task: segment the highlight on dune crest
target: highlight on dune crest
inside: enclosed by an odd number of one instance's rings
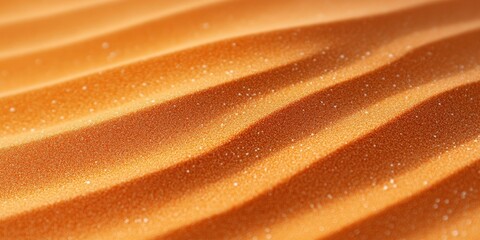
[[[311,239],[326,240],[351,239],[480,239],[480,0],[102,0],[26,0],[16,1],[0,0],[0,239]]]

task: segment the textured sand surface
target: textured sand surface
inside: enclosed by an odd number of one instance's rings
[[[480,0],[248,0],[227,1],[209,0],[24,0],[14,1],[0,0],[0,239],[391,239],[480,239]]]

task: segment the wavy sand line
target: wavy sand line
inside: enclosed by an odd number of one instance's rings
[[[479,170],[479,158],[476,161],[431,187],[392,206],[377,214],[373,215],[323,239],[340,239],[355,238],[355,235],[363,235],[362,238],[367,239],[377,239],[407,237],[411,236],[425,238],[424,232],[430,232],[429,239],[441,238],[446,232],[449,236],[453,232],[457,231],[462,235],[466,237],[465,231],[469,229],[475,231],[475,227],[473,221],[478,221],[478,215],[475,214],[480,206],[478,196]],[[463,223],[466,229],[460,229],[448,227],[446,221],[454,221],[467,218],[466,223]],[[415,233],[399,224],[398,223],[404,221],[410,221],[403,223],[403,226],[412,224],[412,220],[417,227]],[[408,219],[402,218],[406,213],[414,218]],[[466,206],[461,208],[459,206]]]
[[[368,136],[354,143],[347,145],[303,172],[297,174],[297,176],[239,207],[202,221],[193,225],[182,228],[166,236],[167,239],[189,239],[199,237],[213,239],[236,236],[242,232],[251,232],[248,227],[255,228],[272,226],[275,222],[284,219],[281,214],[297,214],[310,208],[309,203],[321,202],[323,206],[331,200],[330,196],[338,196],[355,191],[362,186],[369,186],[372,181],[370,176],[377,180],[391,176],[391,163],[400,163],[395,172],[408,171],[408,168],[417,165],[419,161],[435,155],[435,149],[430,148],[434,146],[441,151],[445,151],[445,146],[453,146],[479,136],[480,132],[479,119],[480,115],[473,110],[480,108],[478,99],[470,100],[471,97],[477,96],[480,92],[480,86],[477,82],[443,94],[439,97],[430,100],[426,103],[372,133]],[[446,129],[435,138],[431,137],[439,123],[443,126],[439,129]],[[348,161],[353,156],[370,156],[362,161],[356,162]],[[467,122],[457,122],[458,115]],[[419,118],[423,120],[421,126],[415,119]],[[261,210],[268,207],[269,211]],[[478,132],[471,132],[477,128]],[[385,158],[392,160],[385,162]],[[444,103],[438,106],[438,102]],[[386,175],[378,175],[379,172]],[[354,181],[356,185],[350,185]],[[252,219],[251,214],[256,215]],[[374,146],[374,148],[364,146]]]
[[[102,4],[105,2],[113,1],[112,0],[92,1],[70,1],[67,3],[61,0],[50,0],[48,1],[2,1],[0,4],[0,15],[2,16],[0,19],[0,26],[15,23],[20,21],[26,21],[37,18],[41,18],[63,13],[63,12],[74,11],[82,8],[98,6],[98,4]]]
[[[15,163],[15,168],[20,168],[15,156],[23,156],[24,160],[30,164],[36,162],[30,157],[26,158],[26,156],[35,156],[38,162],[45,164],[44,160],[51,159],[48,161],[57,164],[61,164],[61,158],[71,159],[68,161],[77,162],[74,156],[57,155],[62,145],[67,145],[70,147],[77,145],[78,139],[88,139],[88,136],[94,135],[103,136],[103,140],[98,140],[85,145],[85,143],[80,143],[81,148],[76,148],[83,153],[92,148],[96,145],[100,145],[110,149],[116,149],[126,155],[126,151],[133,149],[139,153],[148,148],[149,144],[155,143],[162,139],[174,138],[175,132],[179,132],[178,125],[174,128],[169,129],[164,127],[173,119],[181,119],[188,115],[192,123],[203,122],[202,118],[195,118],[193,112],[201,113],[207,111],[214,113],[214,115],[226,115],[221,112],[212,112],[213,109],[208,105],[202,104],[200,108],[196,103],[208,101],[215,105],[224,102],[223,99],[235,96],[237,92],[246,86],[253,89],[260,90],[259,86],[249,85],[245,82],[240,82],[239,84],[223,86],[222,88],[203,93],[203,100],[197,96],[192,96],[183,101],[177,101],[174,103],[168,103],[165,110],[158,109],[150,111],[159,117],[154,118],[148,116],[153,114],[149,114],[144,117],[141,117],[149,112],[141,113],[137,117],[133,117],[126,121],[113,123],[105,123],[103,129],[100,134],[98,127],[92,129],[79,135],[77,133],[69,134],[72,136],[59,136],[52,141],[40,142],[29,147],[26,145],[14,148],[4,152],[5,159],[11,158],[3,164]],[[422,72],[413,73],[418,79],[414,81],[406,82],[399,82],[394,79],[388,81],[384,80],[381,84],[376,83],[380,77],[389,72],[401,72],[401,69],[412,69],[415,67],[436,69],[436,77],[441,77],[443,72],[451,74],[457,71],[462,71],[467,70],[472,66],[472,62],[469,63],[461,59],[468,57],[471,52],[479,48],[475,44],[475,37],[479,33],[473,32],[459,38],[462,42],[457,46],[462,46],[462,49],[456,50],[459,54],[454,64],[449,66],[441,63],[447,59],[452,60],[449,54],[444,54],[442,58],[441,52],[447,52],[441,48],[457,42],[451,40],[441,44],[434,44],[433,46],[425,47],[405,57],[406,60],[397,62],[393,64],[392,69],[382,69],[377,72],[368,75],[355,81],[355,84],[348,83],[339,85],[338,87],[330,89],[330,93],[316,95],[326,103],[334,100],[329,100],[330,96],[338,97],[343,92],[347,92],[351,95],[348,101],[354,101],[360,105],[352,105],[351,111],[361,105],[367,103],[362,101],[366,100],[373,101],[372,97],[383,97],[379,94],[393,94],[404,89],[414,87],[426,80],[421,74],[426,74]],[[131,136],[143,136],[148,142],[135,141],[135,145],[126,145],[122,141],[122,146],[106,145],[112,138],[125,139],[129,136],[133,139],[138,139]],[[7,167],[5,169],[5,179],[10,179],[13,181],[18,181],[19,175],[23,170],[18,169],[14,170]],[[375,86],[368,90],[378,92],[376,96],[364,97],[364,90],[360,87],[365,85],[377,85]],[[423,59],[425,55],[429,56],[433,60],[424,61],[427,65],[418,65],[415,59]],[[140,131],[131,127],[142,119],[144,131]],[[46,178],[42,176],[42,180],[33,177],[32,173],[27,173],[33,182],[44,181],[56,174],[52,175]],[[305,69],[309,68],[309,61],[305,61],[306,65],[302,68],[302,64],[297,64],[301,72],[305,73]],[[154,126],[148,127],[150,122],[162,126],[161,133],[159,130],[153,131]],[[267,78],[263,75],[253,77],[252,83],[256,83],[260,79]],[[230,101],[230,104],[225,106],[225,109],[230,109],[237,103]],[[135,129],[135,130],[122,133],[117,129]],[[193,131],[194,124],[190,128],[180,129],[182,131]],[[237,97],[237,101],[242,101],[251,100],[251,98],[242,99]],[[57,147],[53,147],[51,152],[45,149],[49,149],[48,145],[53,146],[57,145]],[[177,105],[176,110],[172,111],[170,105]],[[316,102],[312,102],[308,108],[313,108]],[[42,155],[38,155],[39,149],[44,149]],[[97,158],[92,157],[97,153],[91,152],[92,161]],[[117,153],[113,152],[110,158],[115,158]],[[54,165],[47,165],[50,172]],[[389,89],[392,84],[398,86],[393,89]],[[438,53],[435,55],[428,55],[432,51]],[[458,64],[462,64],[464,68],[458,69]],[[336,105],[345,105],[346,103],[337,102]],[[159,135],[155,137],[151,133],[158,132]],[[8,172],[15,173],[16,177],[9,175]],[[115,136],[110,136],[109,132],[115,132]],[[219,96],[217,104],[214,96]],[[358,89],[358,94],[354,95],[355,89]],[[197,109],[190,109],[189,106],[193,106]],[[215,111],[222,111],[221,107]],[[292,115],[297,115],[301,113],[292,113]],[[470,58],[466,59],[470,61],[474,59]],[[224,95],[218,95],[221,91]],[[342,111],[336,111],[338,115]],[[161,116],[156,114],[162,112]],[[350,99],[355,96],[355,100]],[[165,125],[160,123],[165,121]],[[40,168],[35,168],[37,172]],[[288,120],[293,123],[296,121]],[[470,45],[471,49],[466,46]],[[269,124],[274,125],[275,122]],[[303,76],[308,78],[308,75]],[[279,75],[277,73],[272,75]],[[289,75],[279,74],[285,76]],[[150,137],[145,136],[150,135]]]
[[[191,2],[187,1],[180,2],[176,1],[160,1],[144,0],[132,2],[133,1],[113,1],[71,11],[64,12],[60,15],[51,15],[42,19],[34,19],[4,26],[0,26],[0,34],[10,37],[0,39],[0,60],[8,60],[20,56],[31,55],[37,52],[46,51],[64,46],[83,42],[89,39],[130,28],[137,28],[143,24],[157,19],[161,19],[173,15],[190,11],[193,9],[212,4],[212,0]],[[97,18],[96,22],[88,21],[92,18]],[[58,21],[63,23],[57,26]]]
[[[60,218],[65,220],[67,218]],[[146,188],[146,190],[149,189],[149,188]],[[120,198],[123,199],[123,198],[124,197]],[[133,189],[135,189],[134,187]],[[122,190],[121,192],[123,192]],[[126,199],[128,199],[127,197]],[[137,189],[138,189],[138,188],[137,187]],[[151,190],[152,189],[150,189],[150,190]],[[148,195],[147,194],[147,196],[148,196]],[[138,196],[137,195],[137,197],[138,197]],[[88,202],[88,201],[87,200],[87,202]],[[94,212],[95,212],[95,211],[94,210]],[[58,213],[58,212],[57,211],[57,213]],[[65,216],[64,215],[64,217],[65,217]]]
[[[19,83],[27,83],[31,85],[43,84],[47,81],[52,82],[57,82],[61,79],[76,77],[87,74],[94,71],[105,70],[105,68],[134,61],[138,61],[155,55],[168,53],[227,38],[271,30],[272,26],[268,21],[263,25],[252,26],[246,29],[249,25],[223,19],[219,16],[215,17],[221,19],[201,19],[206,16],[216,16],[208,13],[213,12],[223,12],[236,6],[226,5],[227,9],[204,8],[208,12],[191,13],[175,16],[170,19],[162,19],[151,24],[133,28],[129,31],[123,31],[106,36],[102,36],[69,46],[48,50],[31,55],[8,59],[0,62],[0,68],[3,72],[0,77],[11,80],[2,85],[2,92],[18,92]],[[450,2],[430,3],[425,6],[411,7],[410,11],[406,10],[402,13],[385,17],[388,19],[397,21],[390,23],[400,25],[401,18],[408,18],[411,12],[413,19],[418,18],[418,23],[411,26],[423,28],[431,24],[441,25],[465,19],[479,18],[472,8],[476,2],[469,0],[463,0],[454,4]],[[217,28],[210,28],[206,30],[201,27],[200,22],[220,22]],[[185,26],[179,28],[181,32],[173,32],[169,27],[173,22],[180,23],[185,22]],[[414,12],[426,12],[425,8],[435,12],[430,14],[414,14]],[[463,11],[462,15],[452,15],[451,9],[459,9],[453,13]],[[243,16],[246,20],[261,15],[253,12],[253,16]],[[179,37],[173,39],[165,38],[172,33]],[[396,31],[415,30],[415,28],[410,29],[398,28]],[[108,42],[108,49],[101,49],[105,42]],[[249,7],[244,7],[243,11],[251,11]],[[79,58],[78,52],[82,53],[83,57]],[[433,17],[431,16],[442,16],[442,18]],[[55,70],[49,71],[53,66]],[[259,6],[258,11],[263,10]],[[197,20],[191,16],[196,16]],[[435,18],[435,22],[430,21]]]
[[[121,152],[126,152],[124,151],[130,149],[134,149],[138,150],[144,148],[147,143],[148,145],[148,142],[138,142],[138,144],[134,146],[128,145],[127,145],[123,147],[118,146],[114,147],[114,145],[106,148],[117,149]],[[55,156],[57,153],[59,148],[58,147],[54,147],[55,150],[50,154],[43,157],[38,156],[38,153],[35,157],[39,159],[51,159],[51,161],[56,162],[55,164],[59,164],[61,163],[60,159],[65,157],[65,155]],[[47,146],[52,144],[52,142],[48,143],[44,143],[40,142],[41,145],[32,149],[30,153],[24,151],[23,153],[19,154],[17,149],[14,149],[10,152],[15,154],[18,155],[29,156],[33,156],[32,153],[35,153],[39,151],[34,149],[44,149],[49,148]],[[420,51],[416,55],[420,57],[416,57],[413,59],[421,57],[427,53],[431,51],[436,51],[440,50],[441,52],[441,47],[439,48],[437,47],[438,49],[433,48]],[[446,71],[457,71],[461,69],[455,69],[456,65],[452,65],[450,68],[446,68],[446,65],[438,65],[439,69],[437,71],[443,70],[439,68],[442,68]],[[86,137],[80,137],[76,135],[72,135],[72,140],[67,142],[72,142],[69,144],[65,144],[69,146],[74,146],[77,139],[81,138],[81,139]],[[380,76],[384,75],[387,71],[383,70],[378,73],[376,77],[375,74],[373,76],[369,76],[369,78],[374,79],[379,78],[378,76]],[[81,152],[85,151],[87,150],[85,149],[94,148],[92,147],[96,144],[98,145],[98,141],[96,142],[92,142],[93,145],[87,145],[83,146],[84,150],[80,150]],[[131,129],[125,125],[120,124],[120,126],[117,122],[117,124],[112,124],[113,127],[116,128]],[[431,57],[437,59],[439,62],[444,61],[445,57],[450,55],[445,55],[443,58],[437,55]],[[163,138],[170,135],[171,136],[173,132],[168,132],[168,131],[163,133],[158,139]],[[60,148],[61,148],[61,145],[66,143],[64,138],[60,138],[60,140],[55,140],[57,141]],[[115,132],[113,131],[112,131],[108,128],[107,127],[103,134],[97,134],[103,136],[109,136],[107,132]],[[183,105],[181,104],[177,102],[177,103],[179,107],[178,109],[188,109],[187,105],[191,105],[193,104],[188,104],[184,106],[186,107],[180,107]],[[206,99],[210,99],[215,95],[219,93],[211,92],[214,94],[210,95],[205,95]],[[462,44],[458,44],[458,46],[468,46],[468,40],[467,42],[463,41]],[[402,88],[402,83],[395,83],[398,84],[398,88],[396,88],[397,91],[402,89],[403,87]],[[137,134],[139,137],[138,133],[130,132],[125,134],[125,136]],[[14,172],[18,175],[23,170],[17,170],[13,171],[13,170],[10,172]],[[97,135],[91,132],[89,134],[88,132],[83,134],[85,136],[93,135]],[[238,91],[234,88],[229,91],[233,94],[234,94]],[[170,115],[174,118],[180,118],[182,117],[174,114],[173,116],[171,112]],[[408,87],[413,87],[416,85],[414,83],[410,82],[408,85]],[[106,137],[104,142],[108,142],[107,138],[108,139],[114,138],[118,138],[118,136],[116,137]],[[437,61],[427,61],[428,63],[432,63],[432,65],[436,65]],[[37,182],[41,179],[37,179],[32,176],[32,181]],[[468,69],[469,66],[468,63],[464,63],[464,68]],[[147,125],[142,125],[147,127],[148,123],[147,122],[153,119],[149,118],[148,117],[148,121],[144,120]],[[145,138],[147,139],[151,142],[156,142],[156,141],[149,137],[150,138]],[[10,178],[8,173],[5,173],[5,177],[6,179]],[[75,156],[70,156],[65,158],[69,159],[75,158]],[[10,162],[14,163],[11,160],[4,163],[6,166]],[[462,63],[462,62],[459,57],[456,63]],[[389,86],[389,84],[393,84],[388,82],[385,82],[385,86]],[[196,122],[200,120],[198,119],[193,118],[192,121]],[[407,66],[402,68],[409,69],[413,67],[411,67],[407,65]],[[447,46],[452,43],[447,41],[447,43],[442,45],[447,45]],[[206,111],[207,109],[201,110],[203,109],[199,109],[198,112]],[[359,84],[365,84],[365,81],[360,81]],[[343,88],[341,86],[339,89],[339,93],[341,92]],[[198,102],[198,98],[190,98],[192,99]],[[151,122],[155,122],[157,125],[159,120],[151,121]],[[465,52],[464,50],[464,54],[469,52],[468,48],[464,48],[468,50]],[[131,122],[137,122],[138,124],[138,120],[137,118],[132,118],[137,120]],[[27,161],[30,163],[28,164],[32,164],[32,159]],[[266,77],[264,76],[258,76],[259,79]],[[347,92],[351,93],[354,90],[348,90]],[[168,122],[172,118],[167,118],[166,121]],[[151,131],[150,128],[146,127],[147,131]],[[432,67],[430,66],[424,66],[418,65],[421,67]],[[324,96],[326,102],[328,99],[328,97]],[[13,180],[19,178],[17,177],[12,177]],[[6,153],[5,156],[7,156],[11,155],[11,154]],[[187,112],[192,113],[192,110],[188,110]],[[364,93],[359,92],[359,96],[363,94]],[[5,171],[5,172],[9,172],[7,167]],[[353,88],[358,88],[354,85],[352,85]],[[17,165],[19,163],[14,161],[16,166]],[[422,76],[417,73],[416,76]],[[407,87],[405,82],[403,86]],[[462,50],[458,50],[459,54]],[[126,137],[121,137],[119,138],[123,139]],[[92,156],[96,153],[92,152]],[[73,162],[77,162],[76,160],[72,160]],[[474,50],[477,47],[473,46]],[[222,93],[226,90],[221,90]],[[412,62],[412,64],[417,64],[414,62]],[[343,105],[345,105],[342,103],[337,103]],[[55,160],[53,159],[58,159],[58,162]],[[47,179],[44,179],[40,181],[44,181]],[[399,71],[398,68],[397,70],[393,70],[395,71]],[[43,164],[42,160],[39,161]],[[466,36],[471,35],[473,34],[467,34],[468,35]],[[439,75],[442,72],[438,72]],[[377,85],[380,87],[383,85]],[[358,101],[362,99],[360,99],[355,100]],[[29,148],[23,148],[26,150]],[[112,155],[113,158],[116,155]],[[92,158],[92,161],[96,159]],[[374,84],[373,82],[369,84]],[[378,90],[373,89],[373,90],[378,91]],[[119,150],[121,149],[126,149],[124,150]],[[237,86],[240,88],[240,85]],[[470,39],[472,38],[468,38],[466,39]],[[101,144],[99,145],[103,145],[105,144]],[[258,87],[255,88],[258,89]],[[140,134],[142,134],[141,131]],[[15,159],[15,157],[12,158]],[[463,55],[466,56],[468,55]],[[308,69],[308,64],[307,67]],[[241,85],[244,86],[246,85]],[[228,85],[227,88],[229,87]],[[379,91],[382,92],[384,91]],[[134,130],[137,131],[139,130]],[[135,139],[137,138],[132,138]],[[84,157],[86,156],[81,156]],[[50,166],[51,167],[54,165]]]
[[[92,115],[91,110],[102,111],[102,105],[106,105],[105,108],[111,108],[116,105],[124,104],[126,95],[139,94],[132,98],[138,98],[145,95],[152,95],[151,90],[156,91],[159,82],[157,78],[153,83],[145,80],[142,76],[146,73],[138,75],[122,68],[115,72],[95,76],[85,79],[74,84],[59,85],[52,89],[40,89],[34,93],[21,95],[2,99],[3,104],[6,112],[9,112],[9,106],[14,106],[17,110],[15,115],[3,115],[5,124],[4,131],[11,132],[21,132],[25,130],[44,128],[46,127],[42,122],[63,122],[71,118],[81,118],[78,114],[72,115],[71,109],[75,109],[75,113],[82,109],[82,115]],[[54,115],[50,110],[56,105],[52,105],[53,101],[58,102],[64,102],[63,98],[72,98],[72,93],[74,98],[80,99],[91,98],[92,105],[80,106],[71,100],[71,106],[67,106],[63,109],[55,109]],[[30,101],[25,103],[25,107],[29,107],[33,103],[38,111],[34,114],[22,111],[23,107],[18,104],[20,99],[30,99]],[[162,69],[158,69],[158,65],[154,62],[148,66],[132,66],[132,68],[157,68],[154,72],[151,71],[147,72],[147,76],[155,75],[160,73]],[[178,92],[178,88],[170,89],[171,84],[181,84],[181,83],[167,81],[164,76],[161,83],[166,90]],[[108,79],[114,78],[118,80],[118,78],[126,79],[128,75],[128,81],[125,81],[124,85],[113,86],[108,83]],[[323,58],[335,58],[338,52],[349,53],[348,51],[343,51],[340,49],[336,51],[328,51],[327,56],[320,56]],[[116,92],[116,97],[109,94],[102,99],[98,97],[99,92],[105,93],[105,91],[112,92]],[[139,86],[137,89],[126,89],[122,87],[127,84],[131,84],[132,87]],[[217,71],[209,69],[209,77]],[[84,87],[92,86],[93,84],[94,88],[90,87],[87,91],[82,91]],[[187,76],[184,82],[190,82],[191,76]],[[175,58],[170,58],[172,64],[179,59]],[[21,125],[16,126],[9,123],[8,120]],[[38,126],[27,124],[29,121],[34,122]],[[168,64],[163,66],[167,69],[172,65]],[[318,63],[328,64],[325,60]],[[145,84],[149,84],[148,88],[142,87]],[[132,74],[135,74],[133,79],[139,79],[132,81]],[[342,62],[348,63],[351,60],[346,60]],[[112,97],[116,104],[112,104]],[[206,51],[211,51],[211,48],[207,48]],[[197,53],[202,54],[204,50]],[[283,44],[279,44],[280,49]],[[193,52],[188,52],[190,56]],[[160,59],[159,63],[164,62]],[[220,68],[219,72],[224,71]],[[217,46],[221,47],[227,44]],[[185,68],[189,68],[188,64]]]

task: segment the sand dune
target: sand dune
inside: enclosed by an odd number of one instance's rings
[[[182,1],[124,0],[82,1],[22,1],[0,2],[0,36],[0,58],[0,239],[448,239],[452,238],[477,239],[480,235],[480,26],[480,2],[475,0],[367,1],[341,0]]]

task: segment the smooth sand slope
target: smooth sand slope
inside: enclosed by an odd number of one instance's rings
[[[480,239],[480,2],[476,0],[364,0],[279,0],[199,1],[109,0],[95,1],[24,0],[0,2],[0,239],[409,239]]]

